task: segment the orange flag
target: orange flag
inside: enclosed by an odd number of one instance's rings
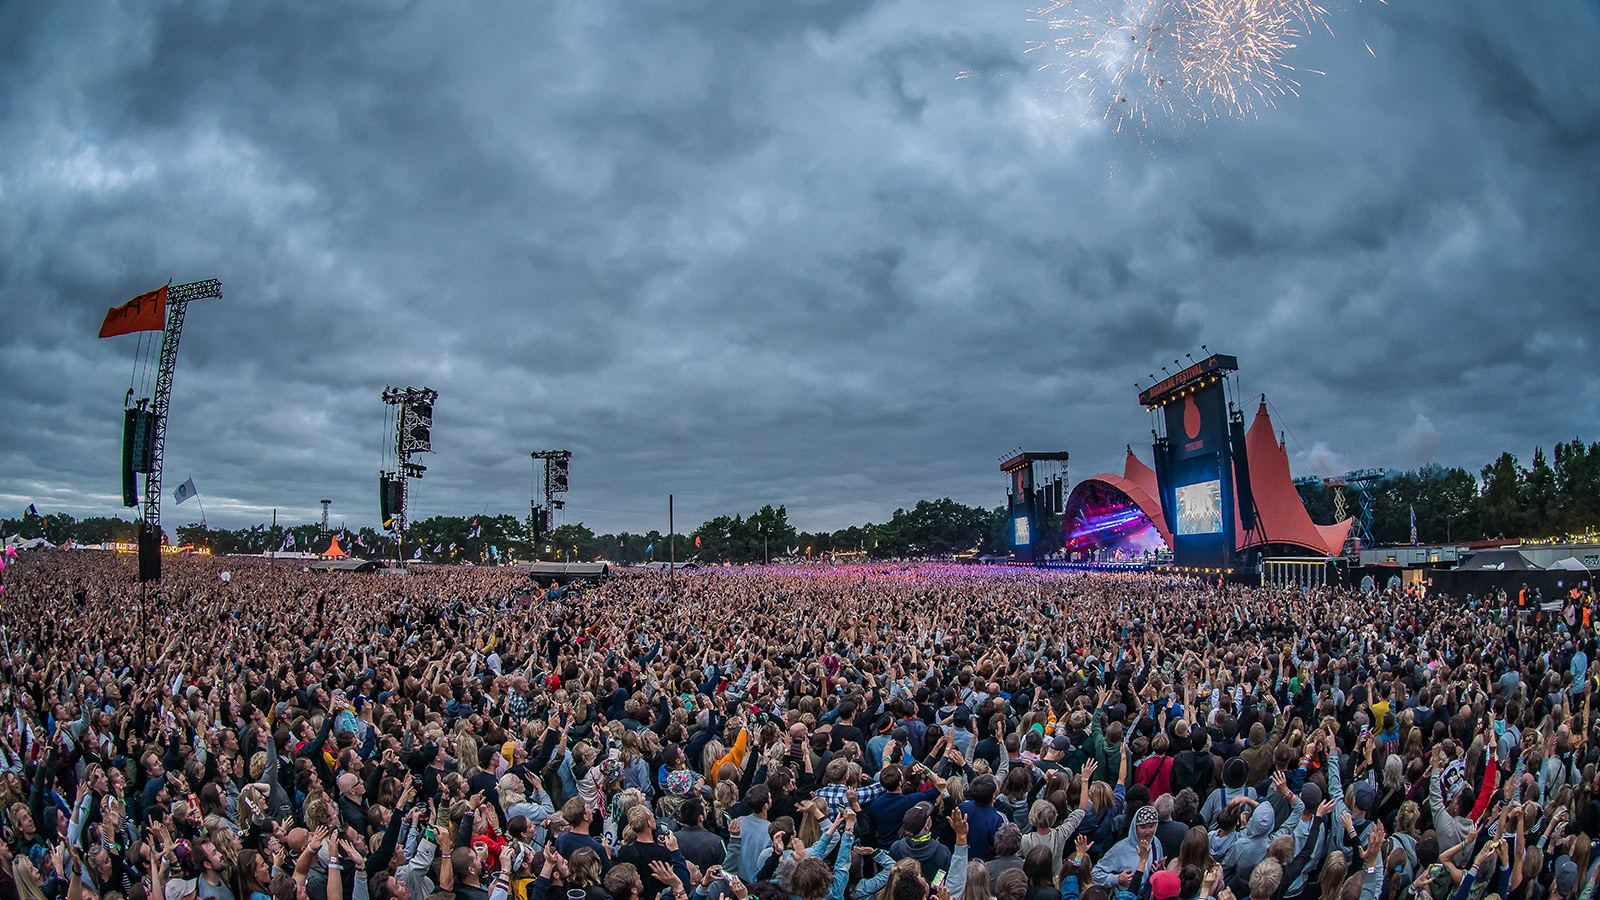
[[[117,307],[109,309],[98,336],[104,338],[142,331],[164,331],[168,287],[164,285],[156,290],[138,296]]]

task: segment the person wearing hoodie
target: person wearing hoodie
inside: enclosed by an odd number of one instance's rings
[[[1368,778],[1355,781],[1347,795],[1342,783],[1342,774],[1335,738],[1331,734],[1326,737],[1328,756],[1327,773],[1330,799],[1335,802],[1334,821],[1338,828],[1333,835],[1334,849],[1344,849],[1351,852],[1352,858],[1360,853],[1372,823],[1370,815],[1376,801],[1376,788]],[[1443,841],[1445,825],[1436,820],[1435,825]]]
[[[1325,801],[1320,787],[1315,782],[1307,782],[1300,790],[1302,813],[1298,821],[1294,821],[1291,832],[1294,836],[1296,855],[1304,851],[1308,842],[1313,844],[1308,858],[1319,863],[1325,854],[1326,835],[1329,829],[1324,825],[1320,827],[1316,812]],[[1316,866],[1303,866],[1288,883],[1285,893],[1286,897],[1298,897],[1306,882],[1307,869],[1315,870]]]
[[[1240,758],[1244,759],[1248,765],[1246,784],[1256,784],[1267,778],[1271,770],[1275,750],[1282,739],[1287,721],[1287,717],[1278,711],[1275,699],[1268,693],[1263,700],[1273,712],[1276,725],[1270,732],[1264,722],[1258,721],[1249,726],[1249,746],[1240,753]]]
[[[1245,800],[1238,801],[1249,808],[1242,836],[1236,840],[1221,860],[1225,875],[1247,881],[1249,872],[1265,857],[1269,844],[1281,833],[1287,832],[1304,812],[1304,804],[1301,798],[1288,789],[1286,776],[1280,772],[1272,776],[1273,790],[1291,803],[1291,810],[1279,825],[1274,807],[1270,802]]]
[[[901,837],[890,846],[889,853],[894,860],[913,859],[917,861],[924,879],[932,882],[939,871],[948,871],[951,858],[951,850],[933,838],[931,825],[933,806],[927,802],[920,802],[907,811],[902,821]]]
[[[1208,828],[1214,828],[1218,817],[1224,808],[1241,797],[1254,801],[1259,799],[1254,789],[1247,786],[1249,766],[1242,758],[1236,757],[1227,761],[1223,767],[1223,784],[1212,792],[1207,798],[1202,807],[1201,814]]]
[[[1126,837],[1112,846],[1093,867],[1092,876],[1095,883],[1110,889],[1127,888],[1137,880],[1148,880],[1149,875],[1164,865],[1165,857],[1159,842],[1154,839],[1160,817],[1153,806],[1140,807],[1134,815]]]

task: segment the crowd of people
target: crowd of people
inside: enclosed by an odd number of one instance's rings
[[[160,585],[138,585],[131,557],[110,552],[26,552],[4,572],[0,706],[0,900],[668,900],[1481,900],[1590,900],[1597,878],[1600,813],[1589,618],[1525,620],[1496,603],[1409,594],[1240,587],[1155,577],[974,568],[741,570],[630,574],[553,599],[528,593],[527,575],[503,568],[439,568],[398,575],[311,572],[266,560],[173,558]]]

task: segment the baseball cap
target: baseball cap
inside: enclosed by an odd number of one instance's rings
[[[1555,884],[1558,891],[1564,896],[1569,895],[1576,883],[1578,872],[1576,863],[1571,858],[1564,858],[1557,865],[1555,875]]]
[[[1181,888],[1181,877],[1178,872],[1164,869],[1153,874],[1150,879],[1151,897],[1155,900],[1171,900],[1179,895]]]

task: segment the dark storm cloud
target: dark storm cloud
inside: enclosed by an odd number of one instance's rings
[[[780,502],[803,528],[840,527],[934,495],[993,505],[1003,489],[994,458],[1015,445],[1072,450],[1074,477],[1120,466],[1124,444],[1149,444],[1132,384],[1202,344],[1242,356],[1244,394],[1270,393],[1300,467],[1484,463],[1495,453],[1593,433],[1600,190],[1600,30],[1593,3],[1402,2],[1352,5],[1296,54],[1305,87],[1256,119],[1118,133],[1034,79],[1024,8],[965,2],[477,4],[469,12],[427,4],[0,4],[0,304],[0,374],[7,420],[0,437],[0,504],[114,513],[119,411],[138,338],[92,339],[103,309],[167,279],[222,278],[224,300],[192,307],[176,380],[167,481],[195,477],[213,521],[240,526],[276,509],[306,520],[325,496],[351,525],[376,519],[371,493],[385,441],[382,386],[425,383],[439,389],[433,458],[416,494],[416,514],[525,510],[535,448],[574,450],[571,516],[601,530],[661,527],[667,492],[677,494],[679,523]]]

